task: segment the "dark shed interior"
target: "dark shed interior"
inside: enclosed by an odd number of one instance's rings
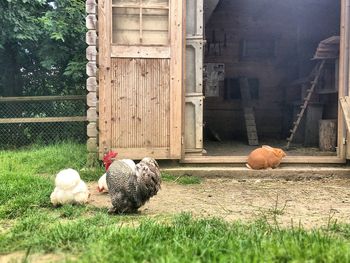
[[[340,1],[328,0],[221,0],[212,14],[208,20],[205,30],[206,44],[205,49],[204,100],[204,147],[208,155],[239,155],[246,154],[257,145],[266,144],[277,147],[285,147],[297,117],[317,75],[317,65],[324,61],[323,67],[299,124],[293,135],[289,150],[289,155],[334,155],[336,151],[336,142],[338,111],[338,63],[340,20]],[[323,59],[313,59],[315,56]],[[254,116],[252,121],[249,116]]]

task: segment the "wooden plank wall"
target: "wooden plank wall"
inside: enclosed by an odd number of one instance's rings
[[[311,59],[319,41],[339,32],[339,10],[336,1],[326,0],[314,0],[298,1],[300,9],[290,1],[280,1],[266,0],[262,1],[248,0],[240,0],[234,1],[222,0],[214,12],[207,25],[206,30],[207,49],[213,39],[214,30],[216,41],[221,41],[221,54],[206,54],[204,62],[225,63],[225,78],[237,78],[241,76],[258,79],[260,84],[259,99],[255,101],[257,127],[259,135],[265,137],[277,138],[287,128],[281,126],[286,118],[284,97],[286,85],[297,78],[307,76],[310,72],[314,63]],[[221,86],[221,96],[217,98],[206,98],[204,103],[205,107],[204,112],[206,124],[215,127],[217,132],[221,130],[223,139],[229,139],[235,136],[244,135],[244,130],[241,107],[239,100],[223,100],[224,90]],[[243,39],[274,39],[276,44],[275,56],[265,59],[251,59],[242,60],[240,56],[240,44]],[[217,116],[221,116],[222,121],[217,120]]]
[[[112,148],[122,149],[143,148],[165,148],[169,149],[170,145],[170,80],[169,76],[170,70],[170,59],[145,59],[113,58],[111,66],[112,76],[111,98],[113,102],[112,109],[112,122],[111,131],[112,139],[111,144]]]

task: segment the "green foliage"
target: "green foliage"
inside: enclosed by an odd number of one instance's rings
[[[41,32],[40,26],[37,22],[36,14],[40,14],[42,12],[47,8],[46,1],[42,0],[33,0],[29,1],[21,0],[5,0],[0,2],[0,17],[2,24],[2,26],[0,42],[2,47],[4,46],[6,42],[20,42],[21,44],[25,41],[31,40],[32,41],[37,41]]]
[[[52,0],[48,1],[40,0],[2,0],[0,4],[0,23],[2,27],[0,42],[0,58],[0,71],[5,73],[0,76],[0,95],[20,95],[83,94],[84,90],[85,69],[85,1],[79,0]]]

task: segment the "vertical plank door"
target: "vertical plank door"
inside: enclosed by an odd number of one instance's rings
[[[120,158],[138,159],[148,156],[160,159],[177,159],[181,158],[182,136],[181,130],[182,116],[182,83],[183,39],[182,0],[100,0],[98,4],[99,70],[99,147],[100,157],[106,151],[112,149],[118,152]]]

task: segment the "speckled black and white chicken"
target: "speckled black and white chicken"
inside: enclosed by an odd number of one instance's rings
[[[113,207],[109,209],[109,213],[134,213],[152,197],[157,194],[161,186],[161,176],[158,164],[155,159],[147,157],[143,159],[136,165],[132,160],[126,159],[113,161],[111,165],[108,168],[106,178],[108,189]]]

